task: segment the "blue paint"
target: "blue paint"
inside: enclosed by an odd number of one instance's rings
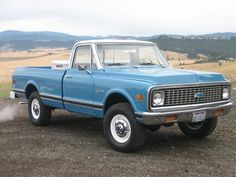
[[[71,112],[74,112],[86,114],[96,117],[101,118],[104,116],[103,111],[103,107],[106,103],[107,98],[112,94],[116,93],[121,95],[129,101],[135,112],[142,112],[147,111],[147,92],[149,87],[155,85],[177,84],[184,83],[182,84],[191,83],[214,82],[225,81],[223,74],[204,72],[165,68],[149,66],[150,67],[141,67],[137,68],[125,67],[112,67],[99,70],[90,70],[91,74],[88,74],[86,71],[73,69],[68,69],[67,71],[61,70],[53,70],[48,67],[36,67],[20,68],[16,69],[13,75],[13,80],[16,80],[15,88],[25,90],[29,84],[33,85],[38,89],[39,93],[45,93],[49,95],[57,96],[62,99],[56,101],[43,98],[43,103],[49,106],[59,109],[65,109]],[[142,94],[144,98],[143,102],[138,102],[134,99],[136,94]],[[85,103],[85,105],[76,104],[68,102],[63,102],[63,99],[75,101]],[[202,97],[202,93],[197,93],[196,98]],[[73,77],[71,78],[67,78],[68,75]]]
[[[15,85],[13,89],[21,90],[26,92],[26,90],[29,85],[35,87],[41,96],[43,103],[56,109],[64,109],[71,112],[81,113],[93,116],[99,118],[104,118],[104,109],[111,95],[118,94],[126,99],[131,105],[135,113],[136,112],[144,112],[148,111],[148,91],[151,86],[163,86],[177,84],[189,84],[222,82],[226,80],[222,74],[217,73],[193,71],[190,70],[174,69],[167,67],[148,65],[149,66],[141,65],[136,67],[132,66],[115,66],[105,67],[101,69],[91,69],[88,71],[76,69],[59,70],[53,69],[50,67],[27,67],[17,68],[13,74],[12,79],[15,80]],[[143,95],[143,100],[136,101],[136,95],[138,94]],[[202,93],[197,93],[194,97],[199,98],[203,97]],[[77,47],[77,45],[74,46],[72,54],[74,54]],[[94,54],[96,54],[95,49],[92,49],[93,53],[93,63],[94,61]],[[21,93],[20,96],[25,97]],[[152,45],[149,42],[148,45]]]

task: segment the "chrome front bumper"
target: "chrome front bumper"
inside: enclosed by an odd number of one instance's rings
[[[229,113],[232,106],[232,102],[228,101],[225,101],[221,102],[213,103],[209,103],[198,105],[194,105],[176,106],[161,108],[159,110],[155,110],[155,112],[136,112],[136,119],[140,122],[146,125],[159,125],[166,124],[166,118],[169,116],[176,116],[176,120],[172,121],[175,122],[190,122],[192,121],[192,117],[194,112],[205,111],[206,115],[206,119],[209,118],[225,115],[225,114]]]

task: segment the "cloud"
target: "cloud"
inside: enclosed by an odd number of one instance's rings
[[[73,0],[66,2],[63,0],[42,0],[38,1],[26,0],[6,0],[0,8],[0,30],[14,29],[25,30],[49,30],[58,31],[81,35],[107,35],[111,34],[126,35],[151,35],[163,33],[174,33],[185,34],[200,33],[232,31],[236,31],[236,27],[234,22],[236,15],[236,5],[234,0],[211,0],[207,1],[203,0],[178,0],[180,1],[172,0],[159,1],[153,0],[127,0],[104,0],[96,1],[88,0],[84,1],[80,0]]]

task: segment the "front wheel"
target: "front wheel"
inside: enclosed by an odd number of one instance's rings
[[[217,123],[217,118],[215,117],[216,118],[211,118],[207,119],[204,121],[195,123],[189,122],[182,122],[178,124],[181,131],[187,136],[194,138],[203,138],[209,135],[215,130]]]
[[[103,125],[104,133],[108,141],[112,147],[114,149],[121,152],[129,152],[134,151],[140,148],[144,144],[146,136],[146,130],[144,126],[137,122],[132,107],[127,103],[119,103],[110,107],[105,115],[104,122],[103,120]]]
[[[50,123],[51,117],[51,108],[43,104],[41,99],[38,93],[39,92],[33,92],[30,96],[28,102],[28,111],[30,120],[34,125],[39,126],[48,125]]]

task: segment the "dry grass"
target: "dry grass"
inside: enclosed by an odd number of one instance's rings
[[[9,97],[9,93],[11,89],[11,83],[10,82],[8,83],[0,83],[0,98],[5,98]]]
[[[176,66],[176,68],[190,69],[193,70],[207,71],[223,73],[226,77],[226,78],[230,79],[233,84],[236,85],[236,61],[232,62],[226,62],[221,65],[218,65],[220,64],[216,62],[210,63],[194,64],[182,66]]]
[[[50,65],[51,61],[54,60],[69,60],[70,52],[70,51],[61,50],[57,51],[53,50],[54,51],[48,50],[50,51],[45,51],[29,53],[24,51],[20,52],[2,52],[0,53],[0,57],[1,59],[2,57],[3,61],[0,60],[0,83],[5,82],[10,82],[11,80],[11,76],[16,67],[31,66],[45,66]],[[9,59],[8,61],[4,61],[7,59]]]
[[[54,60],[65,60],[69,59],[70,54],[70,50],[59,49],[53,50],[48,50],[36,52],[19,51],[15,52],[0,52],[0,83],[4,83],[3,82],[7,83],[11,82],[11,76],[13,72],[16,67],[29,66],[45,66],[50,65],[51,61]],[[221,66],[217,63],[209,63],[197,64],[193,64],[194,60],[189,59],[186,54],[182,54],[174,52],[169,51],[165,51],[163,52],[165,56],[169,55],[169,58],[173,58],[170,62],[174,67],[179,68],[189,69],[196,70],[210,71],[223,73],[227,77],[234,83],[236,83],[236,62],[226,62],[221,65]],[[192,63],[187,65],[181,66],[179,66],[179,63],[183,63],[183,62],[187,64],[188,63]],[[9,59],[8,62],[4,60]],[[1,60],[3,59],[4,61]]]
[[[197,60],[189,59],[187,56],[187,54],[185,54],[169,51],[163,51],[161,52],[165,55],[166,59],[168,54],[169,61],[174,68],[180,68],[193,70],[206,71],[223,73],[235,86],[236,84],[236,61],[232,62],[226,62],[221,64],[220,66],[218,62],[207,63],[195,64],[195,61]],[[185,63],[185,65],[180,65],[180,63]],[[204,57],[203,55],[200,56]]]
[[[163,55],[167,58],[168,58],[168,59],[172,66],[177,66],[181,64],[182,63],[188,64],[192,64],[196,61],[187,57],[187,54],[179,53],[171,51],[162,51]]]

